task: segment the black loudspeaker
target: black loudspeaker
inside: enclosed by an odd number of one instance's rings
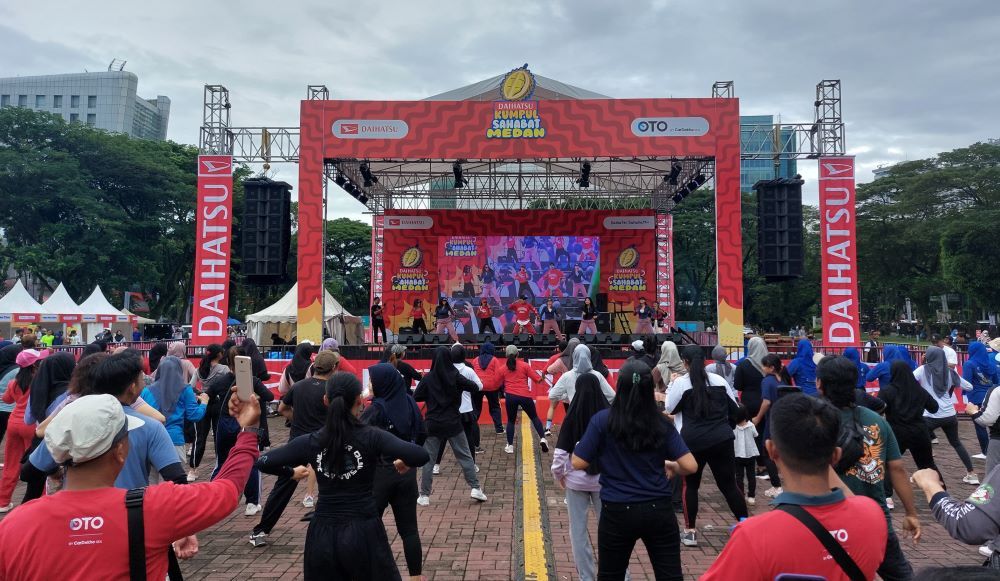
[[[607,333],[611,331],[610,316],[608,312],[608,297],[607,293],[598,293],[596,296],[596,308],[598,312],[597,316],[595,318],[595,323],[598,333]]]
[[[804,182],[800,179],[779,179],[759,181],[753,186],[757,194],[758,239],[758,254],[759,272],[768,282],[778,282],[800,278],[803,273],[804,263],[802,197],[801,188]]]
[[[591,344],[597,342],[598,335],[594,334],[588,334],[578,335],[578,337],[582,343],[587,344]]]
[[[406,333],[400,332],[397,336],[397,343],[405,345],[419,344],[423,338],[423,334],[418,334]]]
[[[504,345],[514,344],[514,338],[515,336],[511,333],[504,333],[502,336],[502,341]]]
[[[288,183],[263,178],[244,181],[244,210],[242,226],[242,256],[241,271],[249,283],[268,284],[282,281],[286,276],[286,266],[288,258],[291,233],[291,187]]]

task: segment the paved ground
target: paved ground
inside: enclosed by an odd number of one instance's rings
[[[532,522],[523,501],[521,459],[528,456],[519,444],[515,456],[503,453],[504,438],[487,429],[483,431],[483,453],[478,460],[483,488],[490,498],[484,505],[472,501],[451,451],[446,453],[441,474],[435,480],[431,506],[419,510],[426,577],[437,580],[504,580],[525,578],[525,545],[521,522]],[[298,522],[306,510],[300,504],[303,495],[300,491],[269,539],[267,547],[252,548],[246,538],[256,519],[243,516],[243,507],[222,523],[199,535],[201,547],[200,555],[182,565],[186,579],[301,579],[301,559],[307,523]],[[577,579],[570,546],[567,515],[562,493],[548,471],[549,455],[542,455],[534,445],[539,506],[545,557],[540,574],[529,574],[528,579]],[[693,579],[705,571],[725,544],[732,518],[709,476],[702,488],[702,500],[698,524],[700,544],[697,548],[681,548],[685,577]],[[982,561],[975,549],[951,540],[940,526],[933,522],[922,496],[917,501],[924,527],[924,539],[918,545],[904,540],[904,550],[917,569],[935,565],[975,565]],[[965,495],[975,488],[960,482],[964,472],[955,453],[943,439],[935,448],[936,459],[946,475],[949,490]],[[644,551],[639,548],[630,568],[633,579],[653,579]],[[390,513],[384,519],[398,564],[406,579],[402,551]],[[978,451],[970,422],[961,421],[961,436],[971,454]],[[287,435],[282,421],[271,418],[272,441],[282,442]],[[766,510],[766,482],[758,481],[756,514]],[[208,453],[199,474],[205,478],[210,472],[212,461]],[[275,479],[264,477],[265,494]],[[596,543],[596,522],[591,522],[591,533]],[[975,460],[981,478],[984,463]],[[528,553],[533,555],[529,533]],[[14,497],[19,499],[23,491],[19,488]],[[909,470],[914,467],[907,456]]]

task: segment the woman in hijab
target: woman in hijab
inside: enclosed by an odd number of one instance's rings
[[[787,365],[788,373],[792,378],[796,387],[800,388],[804,394],[812,396],[817,396],[816,381],[816,366],[812,344],[808,339],[803,339],[798,342],[796,357]]]
[[[73,370],[76,364],[76,359],[70,352],[62,351],[45,358],[32,382],[28,408],[25,417],[25,423],[31,424],[41,422],[47,417],[65,396]]]
[[[610,371],[606,364],[603,362],[603,358],[600,351],[594,346],[590,344],[589,349],[591,353],[591,362],[594,370],[596,371],[606,379],[609,379]]]
[[[938,403],[938,411],[934,412],[924,411],[923,416],[928,432],[932,432],[939,427],[943,430],[950,444],[955,449],[968,474],[963,479],[964,483],[975,485],[980,483],[974,470],[970,456],[959,438],[957,416],[952,396],[955,389],[971,390],[972,385],[965,381],[953,370],[948,366],[945,353],[940,347],[932,346],[927,349],[923,366],[917,368],[913,373],[915,379]]]
[[[662,345],[660,351],[660,357],[657,363],[652,369],[652,373],[656,389],[659,394],[664,394],[673,380],[687,373],[687,371],[679,354],[678,348],[674,342],[670,341],[665,341]]]
[[[996,362],[988,351],[984,343],[977,341],[970,344],[968,349],[969,357],[962,369],[962,377],[972,385],[972,390],[967,397],[968,402],[981,408],[989,390],[1000,383]],[[974,423],[977,436],[983,455],[987,454],[990,439],[988,429],[978,423]]]
[[[572,358],[572,368],[561,376],[548,392],[550,404],[547,420],[552,422],[557,402],[563,401],[567,407],[571,405],[576,395],[576,385],[580,377],[591,376],[598,382],[598,386],[609,404],[614,400],[615,392],[607,381],[600,373],[593,369],[590,348],[586,345],[577,345]]]
[[[592,506],[599,522],[601,509],[599,474],[600,470],[596,462],[591,464],[586,470],[574,470],[570,461],[576,444],[583,436],[592,417],[598,412],[611,407],[602,391],[598,375],[587,373],[574,378],[575,395],[563,421],[554,452],[551,472],[556,481],[566,492],[566,502],[568,506],[573,557],[581,580],[596,580],[596,563],[588,529],[588,514]]]
[[[178,359],[183,367],[185,375],[185,380],[188,384],[193,385],[198,371],[194,365],[187,357],[187,347],[185,343],[181,341],[177,341],[169,344],[167,354]]]
[[[763,358],[768,354],[767,346],[763,338],[755,336],[750,339],[747,345],[747,356],[737,364],[733,377],[734,387],[740,394],[740,401],[747,409],[750,417],[756,417],[762,402],[761,384],[764,378],[764,372],[762,362]]]
[[[148,357],[148,363],[150,375],[154,375],[162,358],[168,355],[169,349],[167,344],[162,342],[156,342],[150,349]]]
[[[394,465],[395,458],[380,457],[376,468],[373,491],[376,507],[381,518],[387,506],[391,506],[398,534],[403,541],[403,550],[410,578],[419,579],[422,574],[422,551],[417,522],[416,502],[418,497],[417,473],[414,469],[400,474]],[[380,428],[407,442],[422,445],[426,436],[421,413],[402,377],[393,366],[387,363],[382,363],[369,368],[373,397],[371,404],[365,411],[361,418],[364,423]]]
[[[879,387],[883,387],[891,381],[891,365],[893,361],[904,359],[899,346],[893,345],[885,345],[883,348],[883,361],[874,366],[867,374],[866,379],[867,382],[878,381]]]
[[[728,355],[725,348],[721,345],[716,345],[711,352],[713,362],[706,364],[706,370],[719,376],[726,380],[731,387],[734,382],[735,367],[728,360]]]
[[[288,392],[292,385],[299,381],[306,378],[312,362],[313,347],[311,343],[302,342],[296,348],[292,359],[282,374],[281,380],[279,384],[279,391],[283,394]]]
[[[252,375],[264,382],[269,381],[270,375],[267,369],[265,360],[256,343],[251,337],[246,337],[241,345],[244,350],[251,359],[252,367]]]
[[[885,402],[885,416],[895,435],[901,455],[909,450],[918,469],[931,468],[938,470],[933,457],[933,449],[928,432],[923,424],[922,417],[924,411],[932,413],[937,412],[939,408],[937,401],[918,383],[905,361],[894,361],[891,366],[891,381],[878,393],[878,398]],[[887,499],[892,496],[891,480],[885,479]]]
[[[141,397],[145,402],[159,411],[166,419],[165,426],[181,462],[185,461],[184,421],[197,422],[205,417],[209,397],[205,393],[196,396],[193,389],[185,379],[183,368],[179,359],[167,355],[160,361],[156,373],[156,381],[142,391]],[[158,474],[154,472],[150,479],[158,481]]]
[[[851,361],[854,364],[858,371],[858,377],[855,389],[864,390],[867,382],[867,375],[870,369],[867,364],[862,362],[859,350],[853,347],[849,347],[843,353],[844,357]]]
[[[581,344],[579,338],[572,338],[567,342],[567,346],[558,359],[547,369],[547,373],[556,376],[567,372],[572,368],[573,360],[573,355],[577,346]]]
[[[916,362],[913,359],[910,352],[908,347],[905,345],[901,345],[896,348],[902,360],[906,362],[910,367],[911,371],[915,370],[917,366]]]

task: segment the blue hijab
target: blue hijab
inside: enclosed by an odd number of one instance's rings
[[[813,395],[817,394],[816,383],[816,365],[813,360],[814,352],[811,342],[807,339],[803,339],[798,343],[796,356],[788,366],[788,372],[793,378],[796,386],[800,388],[806,395]]]
[[[161,359],[155,373],[155,381],[149,386],[149,390],[153,396],[157,408],[167,418],[171,417],[183,391],[188,387],[182,365],[179,358],[169,356]]]
[[[1000,383],[1000,373],[994,360],[987,348],[982,342],[977,341],[969,344],[969,358],[963,367],[963,377],[973,385],[973,389],[968,398],[972,403],[981,404],[990,388]]]
[[[387,363],[381,363],[369,368],[369,376],[371,381],[373,396],[372,407],[381,410],[383,425],[378,426],[389,429],[396,435],[402,439],[412,441],[416,433],[420,431],[419,422],[420,413],[406,386],[402,377],[395,367]]]
[[[864,389],[867,381],[867,375],[870,369],[866,364],[861,361],[860,353],[857,348],[852,347],[845,349],[843,356],[851,361],[856,367],[858,371],[858,380],[856,386],[859,389]]]
[[[881,388],[891,383],[891,366],[893,361],[900,360],[908,363],[901,352],[901,347],[894,345],[885,345],[883,348],[883,361],[879,363],[867,373],[867,381],[878,381],[879,387]]]
[[[495,348],[491,342],[487,341],[480,348],[480,354],[478,357],[478,361],[480,369],[485,371],[494,358]]]
[[[913,371],[917,368],[917,364],[912,358],[907,347],[900,345],[902,346],[897,346],[896,350],[899,359],[907,363],[910,367],[911,371]]]

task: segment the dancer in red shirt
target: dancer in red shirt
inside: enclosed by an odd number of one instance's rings
[[[549,267],[538,284],[542,289],[542,296],[547,297],[564,297],[561,287],[562,282],[565,277],[564,273],[556,267],[554,263],[549,263]]]
[[[537,315],[537,311],[533,305],[527,301],[527,294],[521,294],[519,299],[513,302],[508,308],[514,312],[514,320],[513,333],[516,334],[524,333],[535,334],[536,332],[532,322],[533,318]]]
[[[412,321],[412,328],[414,333],[419,333],[428,334],[425,318],[426,313],[424,308],[422,299],[414,299],[412,309],[410,314]]]
[[[467,298],[471,298],[475,296],[475,288],[473,283],[474,277],[471,265],[465,265],[462,270],[463,290],[463,295]]]
[[[596,261],[597,257],[595,249],[595,239],[592,237],[581,237],[580,242],[582,251],[578,260],[585,261]]]
[[[524,265],[521,265],[517,273],[515,273],[514,277],[517,284],[516,292],[517,296],[525,297],[530,291],[529,283],[530,279],[530,275]]]
[[[489,332],[496,334],[497,332],[494,323],[492,309],[489,305],[487,299],[483,297],[477,310],[477,317],[479,320],[479,332],[484,333],[488,327]]]
[[[519,351],[515,345],[508,345],[505,350],[506,364],[500,367],[500,376],[505,387],[505,403],[507,415],[506,435],[507,439],[506,453],[514,454],[513,444],[515,423],[517,416],[518,409],[524,411],[538,435],[540,446],[543,452],[548,452],[548,445],[542,424],[538,417],[534,399],[539,393],[547,393],[547,386],[541,373],[532,369],[528,363],[518,357]],[[535,387],[529,382],[535,382]]]

